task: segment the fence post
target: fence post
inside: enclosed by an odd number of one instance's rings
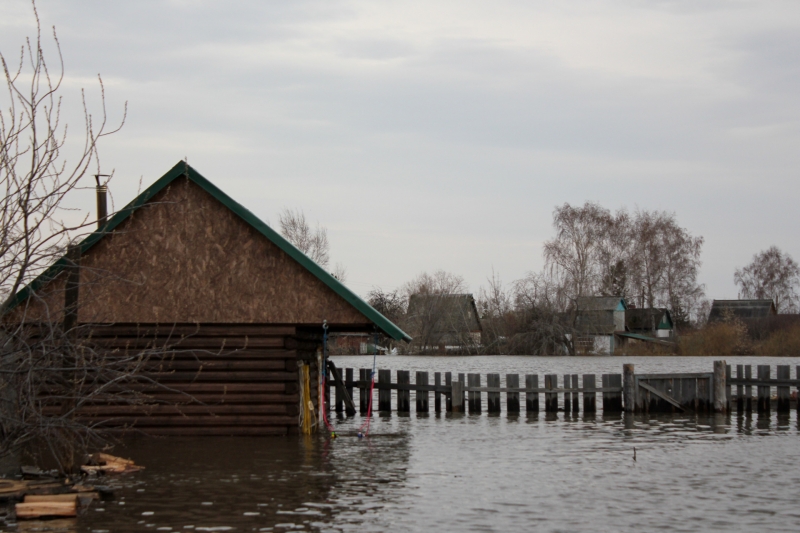
[[[713,366],[714,371],[713,374],[713,408],[715,413],[725,413],[727,401],[726,392],[726,363],[723,359],[718,361],[714,361]]]
[[[463,373],[459,373],[458,376],[458,381],[462,384],[461,391],[461,403],[462,407],[466,405],[465,392],[465,385],[466,383],[465,378],[465,374]]]
[[[759,413],[768,413],[770,410],[770,396],[771,388],[769,384],[765,385],[759,385],[757,388],[758,399],[757,408]],[[758,376],[758,380],[770,379],[770,375],[771,369],[769,365],[757,365]]]
[[[583,386],[584,390],[583,394],[584,414],[596,412],[596,391],[593,390],[596,388],[596,378],[594,374],[583,374]],[[587,391],[587,389],[592,389],[592,393]]]
[[[441,412],[441,393],[438,389],[441,384],[441,372],[434,372],[434,384],[437,389],[434,393],[434,398],[435,410],[436,414]]]
[[[415,392],[416,404],[416,413],[427,413],[429,410],[429,392],[426,390],[421,390],[417,389]],[[427,386],[429,377],[428,372],[418,372],[416,374],[416,385],[422,385]]]
[[[790,389],[788,385],[784,386],[778,385],[777,390],[777,412],[790,412]],[[777,379],[790,380],[790,365],[777,365]]]
[[[563,379],[564,399],[564,413],[570,413],[572,409],[571,406],[571,393],[568,391],[571,387],[571,374],[565,374]]]
[[[391,412],[391,389],[387,388],[385,389],[381,388],[379,391],[379,411]],[[391,370],[385,369],[380,369],[378,372],[378,382],[382,384],[391,385]]]
[[[349,397],[352,399],[354,398],[354,393],[353,395],[354,389],[353,385],[354,375],[354,370],[351,368],[345,368],[345,388]],[[355,415],[355,411],[351,413],[347,413],[349,417]],[[353,409],[355,406],[353,403]]]
[[[752,378],[752,365],[745,365],[745,378],[748,382],[744,389],[745,389],[745,407],[748,412],[752,411],[752,387],[749,382]]]
[[[558,412],[558,396],[557,392],[547,392],[556,388],[558,379],[556,374],[547,374],[544,376],[545,396],[545,412]]]
[[[579,413],[579,391],[578,393],[579,385],[579,379],[577,374],[573,374],[571,379],[572,381],[572,387],[573,391],[572,394],[572,409],[573,413]]]
[[[397,397],[397,412],[410,413],[410,389],[402,390],[398,388]],[[397,373],[397,385],[410,385],[410,371],[398,370]]]
[[[529,413],[538,413],[539,409],[539,393],[538,392],[526,392],[526,411]],[[533,375],[528,374],[525,376],[526,390],[534,389],[538,389],[538,375]]]
[[[625,412],[634,412],[635,395],[636,391],[634,389],[634,364],[623,364],[623,399]]]
[[[507,405],[507,414],[516,414],[520,412],[520,407],[519,392],[509,392],[506,393]],[[519,388],[519,374],[507,374],[506,379],[506,387],[510,389],[513,388]]]
[[[481,391],[469,391],[468,397],[469,399],[468,405],[469,409],[469,414],[481,413]],[[467,376],[468,381],[467,382],[470,387],[481,387],[481,374],[469,373]]]
[[[487,392],[487,409],[489,413],[497,413],[501,412],[500,397],[500,392],[491,392]],[[500,374],[493,373],[491,374],[487,374],[487,387],[500,388]]]
[[[447,413],[452,411],[452,377],[452,372],[446,372],[444,380],[445,386],[449,391],[445,396],[445,406]]]
[[[726,412],[731,412],[732,394],[732,388],[731,384],[732,374],[732,369],[731,365],[726,365]]]
[[[737,407],[738,414],[742,414],[744,407],[744,396],[743,392],[744,390],[743,386],[740,382],[736,387]],[[741,381],[744,377],[743,365],[737,365],[737,379]]]
[[[452,412],[456,413],[456,412],[460,413],[464,411],[463,404],[463,384],[459,381],[452,381],[451,384],[451,391],[450,395],[452,400],[450,406]]]

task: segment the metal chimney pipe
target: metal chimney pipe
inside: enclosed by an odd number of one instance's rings
[[[107,177],[107,175],[99,175],[95,175],[97,185],[96,186],[97,210],[97,224],[98,230],[102,229],[105,225],[107,221],[107,185],[101,185],[99,177]]]

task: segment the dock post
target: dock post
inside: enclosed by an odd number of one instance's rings
[[[507,405],[507,414],[518,414],[520,411],[520,399],[519,392],[512,392],[510,391],[506,393]],[[515,388],[519,388],[519,374],[506,374],[506,387],[510,389]]]
[[[545,412],[558,412],[558,392],[547,392],[557,388],[557,383],[558,379],[556,374],[547,374],[544,376],[545,398]]]
[[[469,391],[468,395],[469,403],[468,401],[469,414],[479,414],[481,411],[481,391]],[[481,387],[481,374],[469,373],[467,376],[467,382],[469,387]]]
[[[416,389],[415,393],[416,405],[416,413],[427,413],[429,410],[429,391]],[[428,386],[429,377],[428,372],[418,372],[416,374],[416,385]]]
[[[726,381],[726,361],[722,360],[718,360],[713,363],[714,372],[713,373],[713,408],[715,413],[726,413],[727,398],[726,393],[727,388]]]
[[[538,413],[539,409],[539,393],[538,392],[526,392],[526,409],[527,413]],[[532,389],[538,389],[538,374],[526,374],[525,378],[526,390],[530,391]]]
[[[410,413],[410,390],[408,389],[402,390],[398,388],[397,397],[397,409],[398,413],[402,412],[406,413]],[[397,385],[410,385],[410,371],[397,370]]]
[[[771,388],[768,384],[764,386],[760,385],[757,388],[758,401],[757,408],[759,413],[768,413],[770,410],[770,396]],[[757,368],[758,376],[758,380],[770,379],[771,369],[769,365],[758,365]]]
[[[777,391],[777,412],[790,412],[790,389],[788,385],[784,386],[778,384]],[[777,379],[786,380],[790,379],[790,365],[777,365]]]
[[[497,413],[501,412],[500,391],[495,392],[489,391],[487,394],[487,411],[490,413]],[[500,389],[500,374],[492,373],[487,375],[487,387]]]
[[[634,364],[623,364],[623,399],[625,412],[634,412],[635,395],[634,384]]]
[[[452,381],[451,384],[451,391],[450,395],[452,400],[450,405],[452,413],[460,413],[464,411],[463,402],[463,384],[459,381]]]
[[[583,374],[583,386],[584,390],[583,394],[584,414],[592,413],[596,413],[596,392],[592,389],[596,389],[596,376],[593,374]],[[592,390],[590,393],[587,389]]]
[[[379,391],[379,411],[386,412],[391,412],[391,389],[387,388],[385,389],[381,388]],[[389,385],[391,384],[391,370],[385,369],[380,369],[378,372],[378,383]]]

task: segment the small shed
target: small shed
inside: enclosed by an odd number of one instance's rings
[[[472,346],[478,346],[481,342],[482,326],[473,294],[415,294],[410,297],[406,317],[406,323],[409,329],[414,332],[418,339],[423,345],[421,350],[426,351],[436,345],[439,352],[466,350]]]
[[[626,331],[635,334],[644,335],[661,339],[671,339],[674,334],[674,325],[669,310],[665,308],[635,308],[625,310],[625,319]]]
[[[596,297],[577,297],[576,306],[575,326],[578,335],[576,339],[576,351],[580,352],[612,355],[616,349],[615,333],[625,331],[625,316],[627,305],[624,298],[615,296],[600,296]]]
[[[317,366],[326,324],[329,332],[381,333],[395,340],[410,341],[410,337],[280,235],[187,164],[181,161],[78,245],[79,259],[62,258],[17,295],[10,319],[28,324],[63,315],[71,308],[75,323],[85,326],[94,344],[114,355],[149,349],[161,350],[159,358],[148,363],[147,378],[168,385],[169,395],[159,391],[150,405],[94,405],[82,414],[99,427],[131,427],[146,434],[221,435],[249,435],[284,434],[297,431],[299,420],[301,365],[311,367],[311,384],[318,382]],[[317,408],[317,390],[312,390],[312,402]],[[70,282],[77,273],[79,283]]]

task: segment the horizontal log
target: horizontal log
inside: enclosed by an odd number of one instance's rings
[[[288,350],[281,348],[270,349],[256,348],[243,348],[228,350],[169,350],[156,352],[149,355],[150,360],[160,359],[171,360],[203,361],[246,360],[254,359],[259,360],[274,360],[297,361],[297,354],[296,350]],[[132,350],[126,353],[122,350],[113,350],[102,354],[108,357],[130,357],[138,355],[139,350]]]
[[[139,416],[119,416],[107,420],[107,426],[134,426],[139,429],[152,427],[171,426],[258,426],[297,425],[298,421],[297,416],[271,415],[253,415],[231,416],[227,415],[215,416],[198,415],[194,416],[161,416],[157,417]],[[85,424],[96,424],[97,420],[87,417],[77,417],[76,419]]]
[[[258,382],[281,381],[296,381],[298,378],[298,373],[285,371],[263,372],[253,372],[233,371],[227,372],[207,371],[203,370],[198,372],[187,372],[183,371],[169,372],[151,372],[143,373],[143,375],[159,381],[165,383],[177,381],[190,382],[202,381],[207,382],[213,381],[222,382]]]
[[[97,338],[91,343],[103,348],[138,349],[156,349],[165,347],[170,349],[181,348],[187,349],[196,348],[205,348],[211,350],[227,350],[247,348],[279,348],[286,347],[294,350],[295,348],[284,345],[285,337],[254,337],[250,338],[237,336],[238,337],[197,337],[161,339],[125,337],[121,338]]]
[[[671,379],[700,379],[713,378],[713,373],[709,372],[710,373],[670,373],[648,374],[635,374],[636,378],[652,380]]]
[[[220,394],[196,393],[189,396],[176,393],[155,393],[146,395],[148,399],[158,402],[181,405],[196,404],[218,405],[225,404],[239,404],[258,403],[269,404],[286,403],[293,404],[299,402],[299,394],[258,394],[236,393]]]
[[[165,372],[173,370],[198,370],[198,369],[219,371],[226,370],[251,370],[255,371],[264,370],[286,370],[287,365],[286,361],[281,359],[271,360],[247,360],[243,361],[233,360],[202,360],[198,361],[186,360],[151,360],[144,365],[142,371],[147,372],[151,371],[158,372]],[[296,364],[293,360],[289,362],[296,368]]]
[[[104,390],[110,394],[116,394],[129,392],[148,395],[153,394],[170,394],[173,390],[191,394],[198,393],[217,393],[221,394],[234,393],[290,393],[289,388],[297,389],[297,383],[283,382],[237,383],[201,383],[189,381],[183,382],[172,382],[162,385],[139,381],[110,387]],[[56,392],[52,389],[45,389],[41,392],[46,394]],[[87,390],[87,394],[92,392]]]
[[[98,324],[81,324],[78,328],[82,331],[90,331],[93,337],[126,336],[130,337],[153,336],[187,336],[294,336],[298,330],[292,326],[276,326],[256,324],[249,325],[237,324],[194,324],[162,325],[144,324],[140,325],[132,324],[116,324],[112,325]]]
[[[43,495],[35,495],[29,494],[24,496],[24,503],[49,502],[53,501],[72,502],[76,501],[76,499],[82,499],[86,498],[91,499],[99,499],[99,495],[98,492],[90,491],[85,492],[73,492],[61,494]]]
[[[89,406],[81,407],[78,411],[78,416],[106,417],[129,416],[190,416],[206,414],[211,415],[281,415],[290,414],[287,409],[288,404],[283,403],[279,404],[209,405],[178,405],[156,404],[124,405]],[[43,414],[52,416],[58,414],[57,408],[44,408]]]
[[[290,427],[296,427],[297,419],[292,424],[284,426],[268,426],[264,427],[242,426],[218,426],[196,427],[153,427],[144,429],[136,428],[134,431],[148,435],[155,436],[282,436],[287,434]],[[127,429],[118,429],[111,431],[122,432],[130,432],[133,430]]]

